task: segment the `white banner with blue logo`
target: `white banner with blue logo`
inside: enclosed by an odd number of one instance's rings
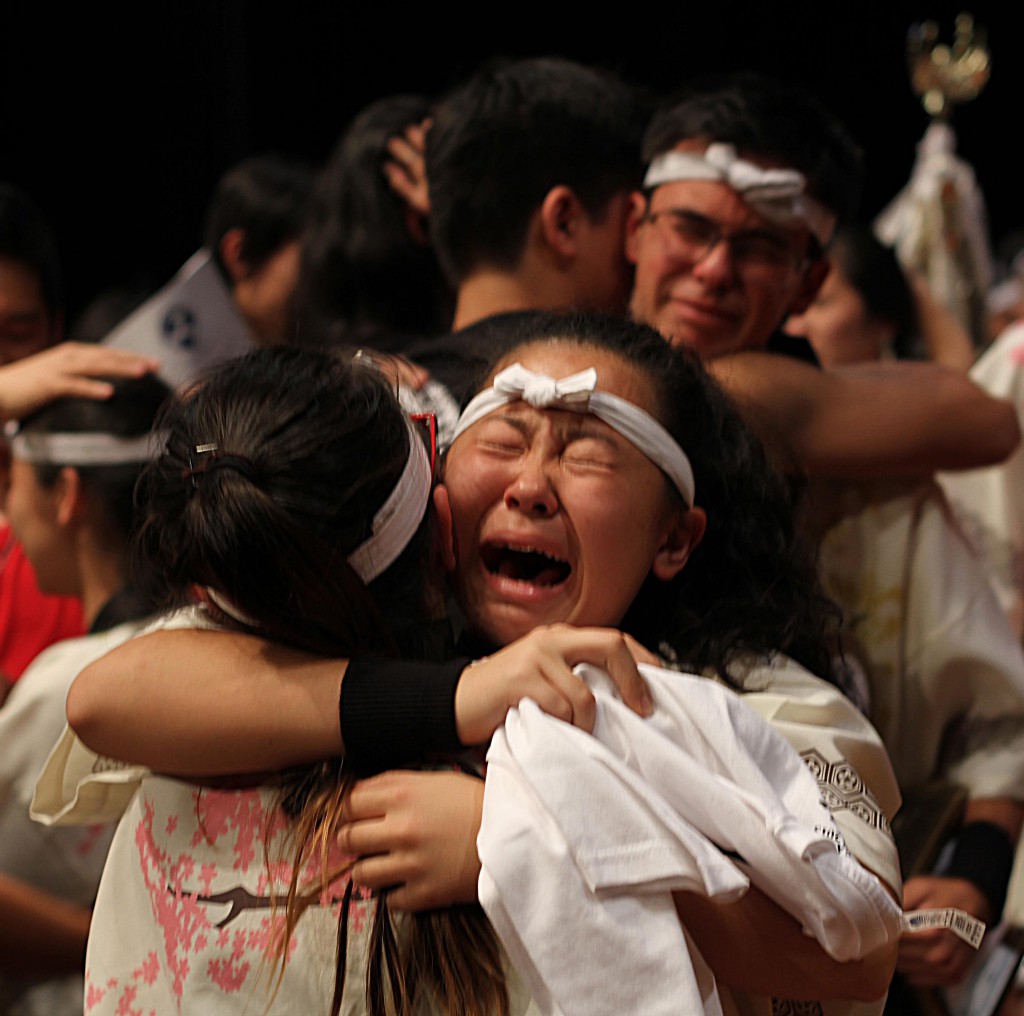
[[[104,340],[104,344],[159,358],[161,364],[160,375],[169,385],[176,386],[214,364],[249,351],[254,346],[248,328],[238,311],[223,277],[208,251],[202,249],[190,258],[170,283],[147,301],[112,331]]]

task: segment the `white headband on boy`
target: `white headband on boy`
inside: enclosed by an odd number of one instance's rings
[[[492,387],[481,392],[468,403],[456,426],[453,441],[469,427],[498,408],[513,401],[522,400],[539,409],[553,408],[589,413],[599,418],[623,436],[666,474],[688,505],[692,506],[695,490],[693,471],[687,455],[664,427],[645,411],[616,395],[596,389],[598,375],[594,368],[557,380],[549,376],[532,372],[518,362],[496,375]]]
[[[690,180],[707,180],[726,183],[760,214],[781,226],[805,225],[823,247],[828,244],[835,229],[836,217],[826,207],[806,193],[807,185],[806,177],[797,170],[764,168],[739,157],[733,145],[715,142],[709,145],[704,153],[672,150],[656,156],[648,167],[643,186],[648,189],[670,182]]]
[[[9,421],[4,428],[4,433],[10,445],[13,458],[35,465],[54,465],[80,467],[121,465],[144,462],[155,457],[162,443],[160,436],[148,433],[137,437],[122,437],[106,432],[52,433],[20,431],[18,421]]]
[[[369,583],[384,572],[399,556],[409,543],[422,521],[429,500],[432,484],[431,465],[421,437],[410,422],[406,420],[409,436],[409,450],[405,467],[392,492],[373,519],[371,536],[348,556],[348,563],[365,583]]]

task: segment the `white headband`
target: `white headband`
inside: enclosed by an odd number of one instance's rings
[[[481,392],[468,403],[456,426],[453,441],[469,427],[501,406],[520,399],[539,409],[555,408],[593,414],[622,435],[668,476],[688,505],[692,506],[695,490],[692,468],[687,455],[666,429],[645,411],[616,395],[596,389],[598,373],[592,368],[559,380],[533,372],[516,363],[495,376],[492,387]]]
[[[17,421],[10,421],[3,427],[14,458],[35,465],[55,465],[79,467],[120,465],[144,462],[156,457],[163,442],[162,436],[150,433],[136,437],[127,438],[104,432],[59,433],[21,432]]]
[[[371,536],[348,556],[348,563],[367,585],[382,573],[399,557],[421,524],[429,500],[432,483],[431,466],[422,440],[410,421],[406,420],[409,436],[409,452],[405,467],[392,492],[373,519]]]
[[[778,225],[789,226],[800,224],[806,226],[824,248],[831,239],[836,225],[836,216],[819,202],[806,193],[807,183],[805,176],[795,169],[774,169],[764,168],[739,157],[733,144],[715,143],[709,145],[704,153],[671,151],[658,155],[651,162],[644,180],[644,188],[652,188],[670,182],[689,180],[707,180],[726,183],[760,214]]]
[[[212,587],[206,585],[205,592],[209,599],[222,613],[248,627],[259,628],[259,623],[241,610],[226,594],[220,593]]]
[[[404,469],[388,499],[374,517],[371,536],[348,556],[348,563],[367,585],[385,571],[403,551],[418,528],[425,512],[432,484],[430,463],[421,438],[410,422],[406,419],[409,435],[409,452]],[[205,586],[205,592],[211,602],[229,617],[251,628],[258,628],[260,623],[244,612],[225,594],[210,586]]]

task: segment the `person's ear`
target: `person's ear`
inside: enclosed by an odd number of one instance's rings
[[[579,254],[580,223],[586,216],[585,210],[572,189],[564,185],[559,185],[549,190],[541,205],[539,215],[541,234],[547,246],[564,260],[573,260]]]
[[[639,231],[644,222],[648,204],[646,196],[642,192],[636,191],[630,195],[630,206],[627,217],[625,240],[625,256],[630,263],[637,264],[639,255]]]
[[[814,301],[830,270],[830,262],[823,257],[811,263],[805,268],[799,285],[787,309],[786,316],[802,314]]]
[[[72,467],[63,467],[58,475],[54,490],[54,503],[56,520],[61,527],[66,527],[81,516],[85,509],[85,499],[84,486],[79,472]]]
[[[677,514],[666,530],[663,541],[656,554],[651,570],[653,575],[660,580],[668,582],[681,572],[692,553],[700,543],[706,528],[706,513],[700,507],[694,507],[681,515]]]
[[[245,232],[240,226],[228,230],[221,238],[218,247],[221,261],[224,265],[233,284],[237,284],[247,278],[250,273],[250,267],[243,255],[245,240]]]
[[[437,531],[437,544],[441,558],[442,565],[446,572],[454,572],[456,564],[456,559],[453,520],[449,497],[447,489],[442,482],[435,486],[433,493],[433,501],[435,513],[435,523]]]

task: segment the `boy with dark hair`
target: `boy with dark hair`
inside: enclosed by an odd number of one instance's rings
[[[843,125],[804,88],[783,83],[751,71],[719,79],[708,90],[696,92],[655,116],[647,128],[642,146],[645,164],[684,141],[703,138],[733,145],[741,154],[796,169],[806,177],[809,191],[844,223],[855,215],[860,201],[864,173],[862,151]]]
[[[313,172],[303,162],[273,154],[248,158],[222,175],[207,213],[203,239],[231,289],[235,303],[258,344],[273,344],[290,339],[293,331],[293,303],[299,268],[299,242],[313,190]]]
[[[635,92],[608,75],[562,59],[534,59],[489,65],[439,103],[427,138],[426,157],[431,207],[431,236],[442,267],[458,291],[455,325],[458,329],[490,314],[522,308],[577,308],[622,310],[628,293],[629,272],[621,250],[629,193],[639,182],[639,150],[644,117]]]
[[[313,173],[300,163],[277,156],[250,157],[224,174],[208,210],[205,234],[206,246],[194,255],[167,285],[134,311],[104,338],[104,344],[160,357],[162,378],[173,386],[189,380],[202,369],[248,351],[253,345],[266,346],[294,341],[294,304],[299,272],[299,240],[313,188]]]
[[[671,341],[691,345],[704,355],[716,356],[743,349],[764,348],[787,314],[802,311],[814,297],[829,268],[823,254],[838,222],[853,216],[859,200],[863,173],[860,151],[844,129],[807,91],[747,73],[689,98],[655,116],[645,136],[644,157],[648,165],[643,194],[635,196],[630,253],[639,266],[632,304],[635,316],[657,326]]]
[[[688,345],[713,362],[712,371],[771,443],[799,469],[835,477],[926,474],[937,468],[964,468],[1003,459],[1019,441],[1011,406],[993,400],[956,372],[929,365],[885,365],[824,371],[792,358],[765,355],[765,350],[793,352],[793,345],[777,332],[786,317],[807,308],[830,270],[824,253],[838,222],[854,213],[862,178],[861,154],[842,126],[805,91],[750,74],[735,76],[661,111],[652,121],[643,144],[648,163],[643,191],[634,194],[626,252],[637,268],[631,306],[634,317],[656,327],[671,343]]]

